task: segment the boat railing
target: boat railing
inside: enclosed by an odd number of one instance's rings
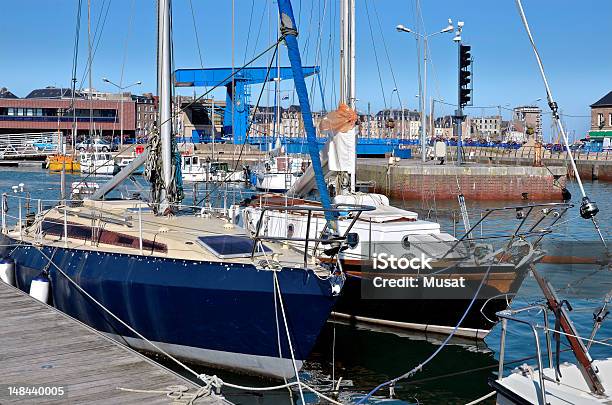
[[[536,246],[547,235],[552,232],[552,229],[573,205],[572,203],[534,203],[512,206],[489,208],[482,211],[479,219],[467,229],[465,233],[455,241],[443,258],[451,252],[455,252],[459,246],[465,244],[469,245],[475,243],[483,241],[502,240],[509,240],[508,247],[516,240],[522,239],[523,240],[531,239],[531,245]],[[494,214],[504,214],[512,211],[519,222],[515,228],[505,232],[485,236],[482,230],[485,222],[493,219]],[[479,227],[481,236],[475,236]]]
[[[335,204],[329,210],[319,206],[271,206],[263,208],[253,237],[254,241],[251,257],[253,260],[257,248],[263,241],[288,242],[304,242],[304,266],[307,267],[308,261],[309,244],[333,244],[339,252],[341,244],[353,244],[350,232],[354,224],[359,218],[362,212],[376,209],[370,206],[346,204]],[[96,221],[119,223],[133,229],[138,238],[141,254],[143,250],[143,209],[150,208],[150,203],[140,200],[132,200],[136,205],[131,209],[134,215],[113,217],[111,213],[91,206],[92,214],[78,211],[72,212],[69,208],[83,203],[83,200],[71,200],[31,199],[28,192],[21,192],[17,190],[14,194],[2,193],[0,214],[1,230],[3,234],[9,233],[9,225],[14,225],[11,232],[17,232],[19,240],[23,240],[24,232],[29,229],[39,241],[43,235],[43,219],[47,210],[56,209],[62,216],[61,220],[54,220],[59,226],[63,225],[63,233],[62,237],[64,244],[68,243],[69,231],[71,224],[68,220],[69,214],[92,219],[92,223]],[[264,219],[269,212],[302,212],[307,219],[306,224],[306,237],[281,237],[261,235],[262,224]],[[326,230],[330,229],[327,224],[319,237],[311,237],[311,225],[315,212],[322,216],[326,213],[331,213],[335,216],[353,217],[351,221],[341,235],[324,236]],[[228,215],[228,209],[211,207],[195,206],[181,204],[176,206],[179,210],[196,210],[202,215],[211,214]],[[9,199],[17,200],[17,215],[10,215],[9,210]],[[92,226],[92,240],[95,239],[96,226]]]
[[[124,200],[133,202],[134,206],[128,209],[127,215],[116,215],[101,208],[93,206],[88,207],[89,211],[79,211],[78,207],[83,205],[83,200],[77,199],[67,199],[66,200],[31,198],[29,192],[25,191],[14,185],[13,193],[2,193],[0,200],[0,229],[3,234],[16,233],[19,240],[23,240],[24,233],[31,232],[37,240],[41,240],[43,236],[43,219],[48,211],[56,209],[63,219],[49,219],[50,222],[64,228],[61,237],[67,247],[70,227],[74,224],[68,221],[68,216],[75,216],[92,220],[91,230],[92,234],[92,241],[96,239],[95,235],[101,227],[100,222],[124,225],[132,229],[139,242],[140,251],[142,255],[144,242],[143,233],[146,222],[143,218],[143,212],[155,205],[146,201],[136,199],[132,200]],[[222,216],[228,216],[228,208],[220,208],[209,206],[199,206],[184,204],[178,204],[174,207],[179,211],[189,211],[201,216],[212,214]],[[10,203],[9,201],[16,201],[16,208],[14,202]]]
[[[527,320],[521,319],[515,316],[521,313],[532,310],[539,310],[543,315],[545,340],[549,368],[553,370],[553,358],[549,324],[548,311],[546,306],[542,304],[536,304],[517,309],[508,309],[495,313],[501,321],[500,350],[499,359],[498,376],[497,381],[502,380],[504,373],[504,366],[508,321],[511,321],[529,326],[535,342],[536,358],[538,370],[540,404],[547,404],[544,381],[547,377],[544,375],[544,371],[540,338],[538,334],[538,325]]]
[[[372,206],[349,204],[334,204],[329,208],[325,208],[321,206],[312,205],[272,206],[266,206],[261,208],[261,213],[257,222],[253,237],[255,242],[253,248],[251,257],[253,259],[258,248],[263,241],[286,242],[293,242],[304,243],[303,254],[303,263],[305,268],[307,267],[309,254],[309,244],[314,243],[314,251],[319,244],[328,244],[333,243],[337,245],[335,250],[339,252],[343,244],[351,245],[357,242],[351,236],[351,229],[364,211],[372,211],[376,208]],[[281,236],[261,235],[262,225],[270,212],[299,213],[304,213],[306,216],[306,226],[305,237]],[[314,213],[323,214],[331,213],[335,217],[339,215],[346,217],[351,217],[351,221],[340,236],[337,230],[335,236],[326,236],[326,232],[334,228],[334,220],[326,221],[325,225],[319,236],[311,237],[312,222]],[[315,227],[315,234],[318,232]]]

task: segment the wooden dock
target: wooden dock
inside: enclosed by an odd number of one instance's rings
[[[40,303],[21,291],[0,281],[0,367],[1,371],[0,388],[0,404],[16,401],[20,403],[86,404],[160,404],[174,401],[163,392],[149,392],[154,391],[167,391],[170,386],[185,386],[188,394],[194,394],[199,387],[194,383],[137,352],[105,336],[86,325],[47,305]],[[9,392],[19,387],[29,388],[48,387],[46,392],[63,387],[65,395],[20,395]],[[199,397],[194,403],[212,405],[231,404],[220,396]],[[119,389],[119,387],[146,392],[134,392]]]

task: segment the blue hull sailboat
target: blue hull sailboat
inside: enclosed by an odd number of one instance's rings
[[[262,242],[210,210],[181,205],[180,167],[171,127],[170,0],[160,0],[158,22],[160,116],[159,133],[150,134],[153,141],[144,153],[89,199],[74,205],[65,201],[44,210],[10,228],[5,222],[7,213],[3,210],[3,231],[0,240],[2,257],[14,264],[16,286],[28,292],[35,283],[48,285],[48,303],[102,332],[139,349],[153,351],[160,349],[180,359],[267,376],[286,378],[294,376],[310,353],[342,287],[344,277],[334,264],[320,263],[275,241]],[[297,32],[290,1],[278,1],[283,29],[283,37],[288,47],[307,129],[315,139],[296,38]],[[151,201],[103,199],[107,192],[146,159],[145,175],[152,184]],[[323,186],[323,212],[331,219],[334,210]],[[314,164],[320,164],[316,144],[312,146]]]

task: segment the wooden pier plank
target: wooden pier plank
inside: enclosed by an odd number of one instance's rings
[[[68,394],[61,398],[42,397],[36,398],[35,403],[45,404],[80,403],[162,404],[173,402],[164,394],[149,391],[166,391],[169,386],[185,385],[191,394],[199,388],[192,382],[157,363],[58,311],[33,299],[21,291],[0,282],[0,361],[2,365],[3,390],[7,385],[20,386],[64,386]],[[9,397],[7,392],[0,392],[0,402],[32,403],[33,398]],[[200,399],[195,403],[210,404],[229,404],[223,398],[215,396]],[[119,390],[118,387],[148,391],[144,393],[138,393]]]

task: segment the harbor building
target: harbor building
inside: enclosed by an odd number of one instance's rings
[[[528,141],[532,139],[543,140],[542,123],[542,111],[540,107],[536,106],[518,106],[513,109],[513,120],[522,123],[522,127],[524,127],[525,141]]]
[[[155,96],[151,93],[145,93],[142,95],[131,95],[131,99],[135,104],[135,128],[136,136],[139,137],[145,136],[156,124],[158,109],[158,101],[157,96]]]
[[[135,130],[135,103],[131,100],[123,102],[124,117],[121,113],[121,100],[92,99],[88,100],[83,92],[77,92],[73,103],[71,96],[71,89],[67,88],[45,87],[47,88],[33,90],[24,98],[0,98],[0,133],[62,132],[70,135],[74,121],[76,121],[77,136],[84,135],[92,131],[103,136],[118,135],[122,124],[125,135],[133,135]]]
[[[606,147],[610,147],[610,140],[612,140],[612,90],[610,92],[594,103],[590,105],[591,109],[591,124],[589,134],[589,138],[591,141],[605,143]]]
[[[500,115],[494,116],[476,117],[472,118],[472,122],[474,126],[474,132],[481,138],[486,138],[490,140],[495,140],[501,138],[502,119]]]

